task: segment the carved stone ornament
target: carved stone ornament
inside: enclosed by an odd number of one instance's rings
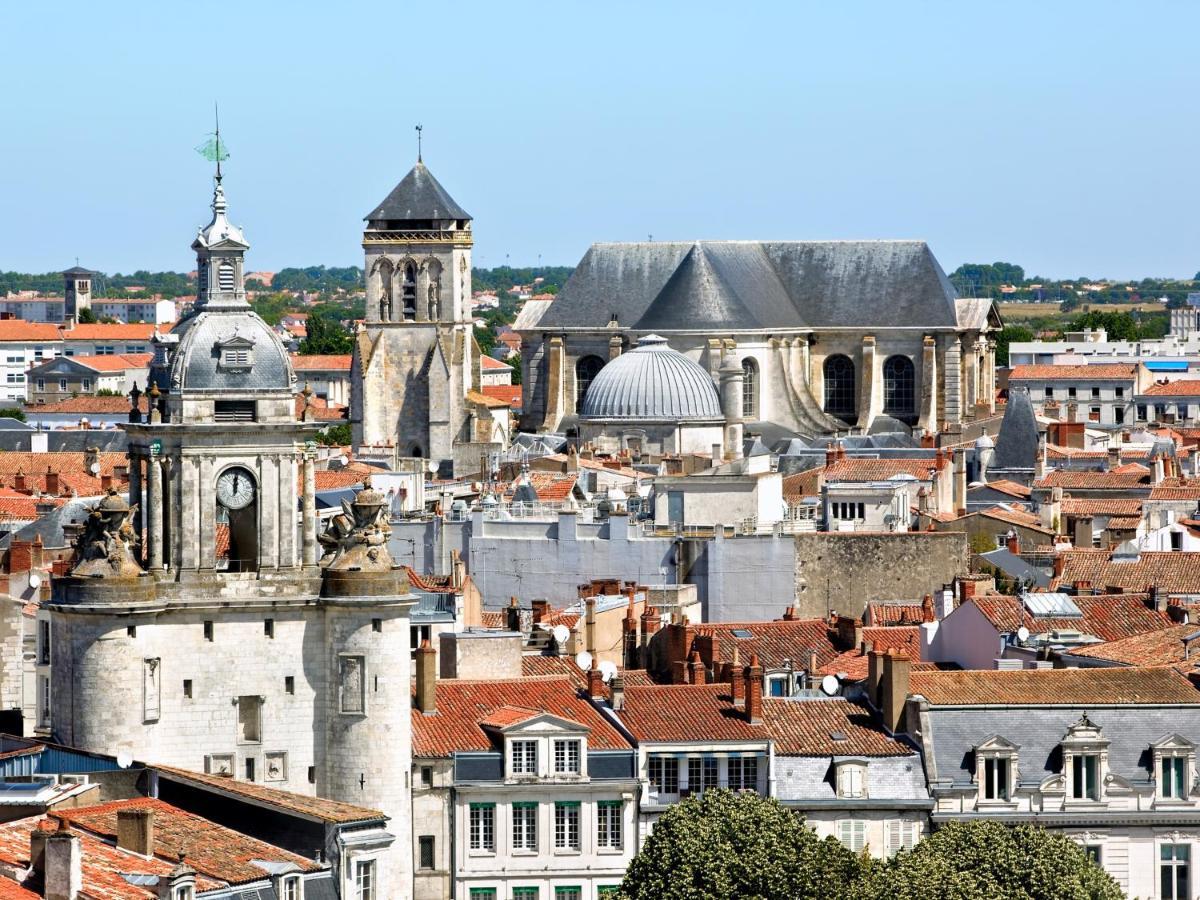
[[[132,526],[132,519],[137,509],[137,505],[131,506],[111,487],[107,495],[91,509],[75,541],[75,565],[71,571],[72,575],[86,577],[126,577],[141,575],[142,569],[137,560],[138,538]]]
[[[342,512],[331,520],[325,532],[317,537],[324,550],[321,566],[335,570],[387,571],[394,566],[386,545],[391,532],[386,519],[387,499],[377,491],[367,488],[357,493],[353,501],[342,500]]]

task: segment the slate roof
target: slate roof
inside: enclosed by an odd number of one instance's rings
[[[572,679],[565,675],[480,681],[474,680],[445,679],[437,681],[437,710],[429,716],[414,707],[412,711],[413,757],[447,757],[458,751],[489,751],[494,749],[491,736],[483,729],[483,722],[500,708],[514,706],[546,713],[580,723],[589,729],[588,749],[628,749],[629,745],[618,729],[581,695]]]
[[[259,784],[221,776],[204,774],[167,766],[154,766],[161,776],[173,781],[186,783],[190,781],[200,785],[230,794],[237,798],[331,824],[344,824],[368,821],[379,821],[386,818],[385,814],[377,810],[351,804],[264,786]]]
[[[1139,365],[1135,364],[1052,365],[1047,364],[1019,365],[1013,368],[1009,376],[1009,384],[1025,380],[1037,381],[1058,380],[1087,381],[1110,380],[1131,380],[1135,378]]]
[[[1129,666],[1170,666],[1186,662],[1191,663],[1200,662],[1200,656],[1192,656],[1200,647],[1192,641],[1190,651],[1186,651],[1184,639],[1196,635],[1200,627],[1193,623],[1176,625],[1167,628],[1086,647],[1070,650],[1071,655],[1085,657],[1114,662]]]
[[[104,839],[116,840],[118,812],[123,809],[148,809],[154,813],[154,856],[175,863],[185,853],[188,865],[209,877],[236,884],[264,879],[266,873],[262,867],[253,864],[252,860],[289,863],[302,872],[315,872],[324,868],[308,858],[245,835],[153,798],[137,798],[72,809],[55,809],[54,816],[68,820],[71,825]]]
[[[1062,585],[1069,586],[1077,581],[1090,582],[1095,588],[1103,590],[1111,586],[1133,591],[1142,591],[1153,585],[1165,593],[1174,594],[1200,593],[1200,552],[1143,551],[1136,559],[1115,558],[1108,550],[1072,550],[1062,552],[1060,557],[1063,561],[1062,575],[1052,580],[1052,589]]]
[[[744,711],[731,705],[728,684],[716,683],[701,685],[626,686],[624,707],[618,716],[639,743],[666,743],[704,741],[774,741],[776,754],[793,756],[909,756],[913,751],[875,728],[866,710],[841,698],[809,699],[763,698],[762,724],[754,725],[747,721]],[[846,740],[834,740],[833,733],[845,734]]]
[[[755,330],[784,327],[957,327],[956,293],[927,245],[922,241],[698,242],[595,243],[587,252],[560,293],[536,323],[537,328],[604,327],[614,316],[621,326],[661,330],[710,329],[714,327]]]
[[[1022,388],[1016,387],[1010,390],[1004,414],[995,444],[992,466],[996,468],[1034,468],[1038,452],[1038,425],[1028,391]]]
[[[1014,633],[1023,625],[1035,634],[1059,630],[1073,630],[1109,641],[1168,628],[1173,621],[1166,612],[1155,611],[1147,603],[1147,594],[1129,594],[1075,595],[1072,600],[1082,613],[1081,617],[1036,616],[1029,613],[1019,597],[999,594],[989,594],[973,597],[962,605],[973,604],[993,625],[1000,633]]]
[[[723,421],[718,392],[708,371],[681,353],[669,347],[665,339],[657,335],[642,336],[635,348],[604,365],[593,380],[584,398],[580,416],[589,419],[601,419],[665,421],[693,420],[702,421]]]
[[[1195,705],[1200,712],[1200,693],[1189,680],[1172,669],[1096,668],[1065,668],[1060,669],[1006,670],[973,670],[913,672],[910,677],[910,694],[923,696],[932,706],[1024,705],[1043,706],[1065,706],[1086,705],[1088,709],[1106,705],[1173,704]]]
[[[471,216],[454,201],[425,165],[420,160],[373,211],[366,216],[365,220],[470,220]]]

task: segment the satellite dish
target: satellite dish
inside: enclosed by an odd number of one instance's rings
[[[832,696],[837,693],[839,686],[838,679],[832,675],[827,675],[822,678],[820,685],[822,691],[826,694]]]
[[[1024,626],[1018,627],[1017,636],[1019,641],[1024,642],[1030,638],[1030,634],[1029,630]]]
[[[438,472],[439,466],[436,460],[430,459],[427,465],[427,470],[432,476]]]
[[[606,683],[611,681],[616,675],[618,670],[616,665],[608,659],[599,663],[599,669],[602,674],[603,680]]]
[[[40,587],[41,581],[41,577],[36,574],[31,574],[29,578],[29,586],[34,589]]]
[[[565,625],[559,624],[551,628],[551,633],[556,643],[560,645],[565,644],[569,637],[570,633],[569,629]]]
[[[133,761],[132,753],[128,748],[124,747],[118,749],[118,751],[116,760],[119,767],[123,769],[129,767]]]
[[[579,652],[575,657],[575,662],[581,670],[590,670],[593,660],[592,654],[585,650]]]
[[[93,462],[89,467],[89,471],[94,475],[99,474],[101,469],[99,462]]]

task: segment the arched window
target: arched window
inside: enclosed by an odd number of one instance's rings
[[[903,418],[915,414],[915,372],[913,362],[907,356],[895,355],[886,359],[883,368],[883,382],[884,394],[883,413]]]
[[[405,320],[413,320],[416,316],[416,268],[411,262],[404,266],[404,278],[402,288],[403,316]]]
[[[576,382],[576,411],[582,409],[585,397],[590,385],[605,363],[600,357],[593,355],[582,357],[575,366]]]
[[[826,359],[823,366],[824,382],[824,408],[827,413],[849,422],[857,420],[857,400],[854,363],[845,355],[834,355]]]
[[[747,358],[742,361],[743,380],[742,385],[742,418],[749,420],[754,420],[758,418],[758,366],[755,360]]]
[[[418,445],[413,445],[410,456],[414,458],[423,458],[422,448]]]

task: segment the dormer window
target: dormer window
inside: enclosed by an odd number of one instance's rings
[[[536,775],[538,770],[537,749],[537,740],[513,740],[511,744],[511,770],[514,775]]]
[[[835,763],[836,769],[837,797],[847,799],[858,799],[866,797],[866,765],[859,761],[843,761]]]
[[[1103,787],[1107,766],[1108,740],[1104,738],[1100,728],[1089,720],[1086,713],[1069,729],[1062,742],[1067,801],[1098,802],[1103,799]]]
[[[975,747],[976,775],[980,802],[1008,802],[1012,798],[1019,746],[998,735],[994,735]]]
[[[554,774],[580,774],[580,741],[576,739],[557,739],[553,741],[554,751]]]
[[[228,371],[247,371],[253,366],[253,342],[246,338],[234,334],[234,336],[218,343],[219,360],[218,364],[220,369]]]
[[[991,757],[982,760],[983,775],[981,782],[983,799],[994,800],[1009,800],[1009,760],[1004,757]]]
[[[286,876],[281,883],[280,900],[303,900],[301,880],[299,876]]]
[[[1172,734],[1152,744],[1157,797],[1162,800],[1187,800],[1191,791],[1195,762],[1195,744],[1177,734]]]

